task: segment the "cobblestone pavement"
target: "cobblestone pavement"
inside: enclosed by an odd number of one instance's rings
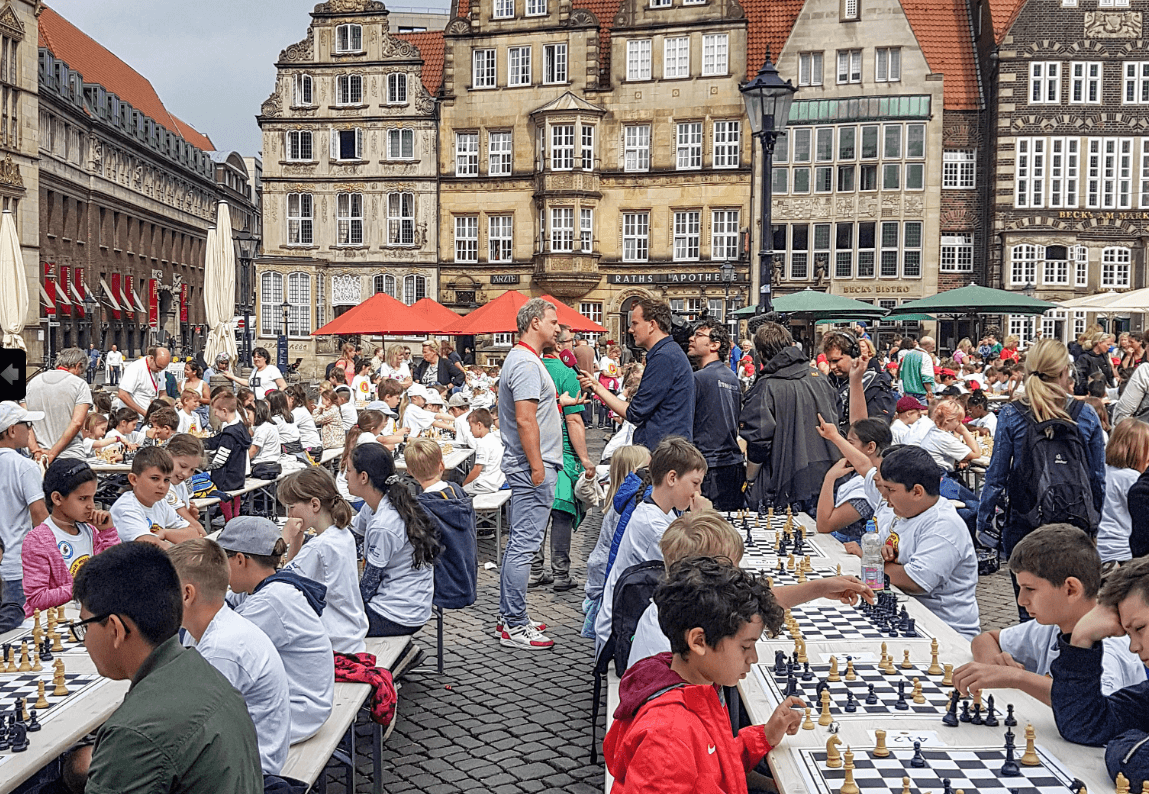
[[[383,790],[389,794],[444,794],[462,792],[590,794],[603,791],[603,763],[592,766],[589,761],[592,678],[592,642],[579,636],[585,561],[597,538],[601,517],[596,510],[584,520],[572,543],[572,574],[581,586],[565,593],[553,593],[549,587],[529,590],[528,601],[532,618],[546,622],[557,647],[552,651],[516,652],[500,647],[492,628],[498,605],[499,583],[497,570],[483,565],[494,560],[494,540],[480,540],[479,599],[471,608],[445,613],[444,674],[435,673],[435,624],[429,624],[415,637],[428,656],[421,666],[402,677],[397,725],[382,749]],[[1004,571],[981,580],[978,590],[983,629],[1000,628],[1017,621],[1009,574]],[[359,792],[371,792],[369,757],[360,763]],[[599,432],[591,431],[589,440],[594,458],[604,442]],[[360,751],[370,747],[366,727],[361,725]],[[342,782],[332,774],[330,792],[343,792]],[[604,718],[600,715],[598,738],[601,743]]]

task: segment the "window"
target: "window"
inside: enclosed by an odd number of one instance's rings
[[[397,297],[397,288],[395,276],[388,274],[374,276],[373,281],[373,294],[378,294],[383,293],[395,298]]]
[[[650,137],[651,129],[650,125],[624,126],[624,170],[629,172],[649,170],[650,160]]]
[[[834,278],[851,278],[853,274],[853,223],[837,223],[835,234],[835,253]]]
[[[838,185],[837,190],[840,192],[853,192],[855,189],[855,166],[851,165],[843,165],[837,167],[837,177]]]
[[[336,53],[343,53],[362,52],[362,28],[360,25],[348,24],[337,26],[336,33]]]
[[[698,260],[700,247],[700,213],[696,211],[674,212],[674,224],[673,255],[674,261],[693,261]]]
[[[492,340],[495,347],[511,348],[515,343],[514,339],[515,335],[514,333],[496,333],[492,335]]]
[[[1075,62],[1070,64],[1071,88],[1069,102],[1077,104],[1083,103],[1090,104],[1097,104],[1101,103],[1102,67],[1102,62]]]
[[[715,121],[713,142],[714,152],[713,164],[715,168],[735,168],[739,166],[740,154],[739,150],[740,140],[740,121]]]
[[[809,224],[793,224],[791,228],[790,263],[790,280],[805,280],[809,278]],[[786,225],[775,227],[775,242],[780,237],[784,249]],[[776,250],[781,247],[774,245]]]
[[[1140,62],[1124,62],[1123,67],[1124,71],[1123,90],[1123,104],[1142,104],[1149,103],[1149,60]]]
[[[1129,248],[1119,247],[1107,247],[1103,249],[1102,256],[1101,287],[1114,288],[1129,288],[1130,282],[1131,252]]]
[[[723,33],[703,35],[703,53],[702,76],[719,76],[728,74],[728,34]]]
[[[410,246],[415,244],[414,198],[413,193],[407,192],[387,194],[387,241],[388,245]]]
[[[882,222],[881,227],[881,241],[880,276],[885,277],[898,277],[898,256],[899,224],[895,222]]]
[[[407,74],[403,73],[392,73],[387,76],[387,104],[392,105],[404,105],[408,103],[407,92]]]
[[[564,253],[574,251],[574,208],[551,208],[550,251]]]
[[[579,307],[579,313],[593,322],[601,325],[603,320],[603,306],[602,302],[580,302]],[[593,333],[583,332],[583,336],[587,339],[589,344],[593,347],[596,343],[601,334],[597,333]]]
[[[1054,286],[1067,286],[1069,282],[1069,272],[1068,249],[1064,246],[1047,246],[1045,250],[1045,260],[1043,270],[1043,284]]]
[[[814,276],[818,278],[829,277],[831,237],[831,224],[814,224]]]
[[[404,277],[404,303],[411,305],[427,296],[427,281],[425,277],[416,275],[409,275]]]
[[[1074,285],[1078,287],[1088,287],[1088,249],[1082,245],[1071,248],[1075,264],[1075,274]]]
[[[1015,170],[1015,206],[1019,208],[1031,207],[1039,208],[1044,206],[1045,147],[1045,138],[1018,138],[1016,143]]]
[[[1036,284],[1037,247],[1033,245],[1016,245],[1011,248],[1010,279],[1011,286],[1018,286],[1022,287]]]
[[[305,74],[298,74],[294,76],[293,85],[293,105],[298,106],[309,106],[313,104],[313,81],[311,75]]]
[[[900,48],[875,48],[875,82],[900,82]]]
[[[494,49],[476,49],[473,53],[473,73],[472,78],[473,88],[492,88],[496,86],[496,57]]]
[[[896,163],[884,163],[882,167],[882,190],[898,190],[900,187],[901,165]]]
[[[514,14],[514,0],[494,0],[494,4],[492,17],[495,19],[503,19],[512,18]]]
[[[1030,62],[1030,81],[1029,104],[1056,104],[1060,102],[1060,62]]]
[[[671,0],[650,0],[650,8],[664,8],[671,7]]]
[[[474,216],[456,216],[455,221],[455,262],[478,262],[478,219]]]
[[[943,154],[943,182],[942,187],[946,189],[975,189],[976,177],[976,150],[945,150]]]
[[[818,193],[830,193],[833,189],[833,178],[834,168],[830,166],[819,166],[814,169],[814,191]]]
[[[493,262],[512,262],[513,253],[512,216],[488,216],[488,240],[489,244],[488,261]]]
[[[297,272],[288,275],[287,280],[288,326],[288,335],[294,337],[303,337],[309,335],[312,329],[310,324],[311,296],[310,284],[311,278],[309,274]]]
[[[854,50],[840,50],[837,54],[838,65],[837,82],[841,84],[861,82],[861,49]]]
[[[651,80],[651,39],[627,41],[627,81]]]
[[[288,245],[313,245],[313,199],[310,193],[288,193],[287,198]]]
[[[547,14],[547,5],[546,0],[526,0],[526,16],[539,16]]]
[[[331,159],[343,161],[352,160],[361,160],[363,148],[363,130],[357,128],[346,130],[333,130],[331,138]]]
[[[590,171],[594,169],[595,156],[594,153],[594,136],[595,130],[593,126],[585,124],[581,126],[581,168],[585,171]]]
[[[808,52],[799,54],[799,86],[819,86],[823,84],[823,52]]]
[[[337,244],[344,246],[357,246],[363,244],[363,198],[361,193],[338,193],[337,198]]]
[[[587,208],[580,208],[580,248],[582,252],[589,253],[593,251],[593,209]]]
[[[282,331],[281,307],[284,301],[283,290],[283,274],[274,272],[264,272],[261,276],[260,301],[260,335],[265,336],[276,336]]]
[[[341,106],[352,105],[357,105],[362,103],[362,77],[359,75],[342,75],[336,77],[336,104]]]
[[[677,123],[677,150],[676,169],[681,170],[701,169],[702,153],[702,130],[703,126],[701,122]]]
[[[287,160],[292,161],[309,161],[313,160],[312,131],[294,130],[287,133]]]
[[[632,262],[647,262],[649,249],[649,213],[623,213],[623,261]]]
[[[544,45],[544,83],[550,84],[565,83],[568,79],[568,67],[567,44]]]
[[[478,176],[478,133],[456,133],[456,176]]]
[[[860,17],[860,0],[841,0],[840,13],[840,19],[843,21],[857,21]]]
[[[689,37],[667,37],[664,42],[663,79],[670,79],[687,78],[690,74],[690,68]]]
[[[815,159],[819,162],[833,161],[834,149],[834,129],[831,127],[820,127],[815,129]]]
[[[1087,206],[1091,208],[1112,209],[1127,209],[1131,207],[1132,193],[1133,138],[1089,138],[1088,142],[1087,165]]]
[[[1140,165],[1140,178],[1139,182],[1140,208],[1149,208],[1149,138],[1141,138],[1142,149]]]
[[[395,160],[405,160],[414,158],[413,130],[409,129],[393,129],[388,131],[388,159]]]
[[[512,133],[508,131],[489,133],[489,142],[488,153],[489,159],[488,174],[492,176],[510,175],[512,171]],[[475,143],[477,147],[477,134]]]
[[[1127,7],[1130,5],[1129,0],[1098,0],[1098,8],[1115,7]]]
[[[875,254],[876,222],[863,222],[858,224],[858,232],[857,273],[858,278],[873,278],[875,274]]]
[[[558,171],[568,171],[574,168],[574,125],[555,125],[550,128],[551,134],[551,170]]]
[[[1078,203],[1079,157],[1079,138],[1050,138],[1049,143],[1048,163],[1049,177],[1049,207],[1076,207]]]
[[[531,84],[531,47],[514,47],[508,48],[508,86],[527,86]]]

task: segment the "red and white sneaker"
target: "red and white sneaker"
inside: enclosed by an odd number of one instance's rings
[[[554,648],[554,642],[540,631],[529,625],[515,627],[505,626],[500,639],[500,644],[504,646],[528,650],[548,650]]]
[[[504,635],[504,629],[505,621],[503,615],[498,615],[495,626],[495,636],[501,639]],[[539,632],[543,632],[548,628],[547,624],[541,622],[533,621],[528,618],[527,625]]]

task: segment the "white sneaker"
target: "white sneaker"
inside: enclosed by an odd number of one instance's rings
[[[529,625],[514,627],[506,626],[501,635],[500,644],[504,646],[529,650],[545,650],[554,648],[554,642],[540,631]]]
[[[504,635],[504,631],[505,619],[501,614],[497,616],[495,627],[495,636],[501,639]],[[533,621],[528,618],[527,625],[539,632],[543,632],[548,628],[547,624],[541,622]]]

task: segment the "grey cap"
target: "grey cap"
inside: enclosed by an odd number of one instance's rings
[[[281,532],[274,522],[266,518],[255,516],[238,516],[228,521],[216,540],[225,551],[267,556],[274,554],[276,542],[281,539]]]
[[[457,392],[451,396],[448,402],[448,406],[458,408],[470,406],[470,400],[460,392]]]

